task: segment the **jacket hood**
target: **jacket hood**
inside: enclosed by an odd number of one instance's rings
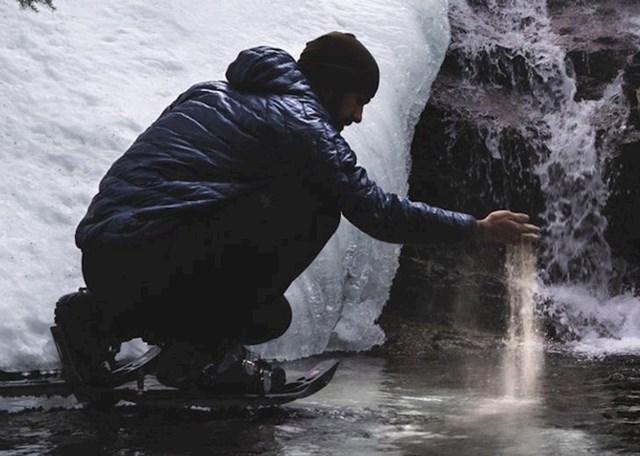
[[[284,50],[266,46],[260,46],[241,51],[235,61],[228,66],[226,77],[230,85],[235,88],[241,90],[257,91],[273,93],[308,94],[311,89],[307,80],[300,70],[297,63],[293,57]]]

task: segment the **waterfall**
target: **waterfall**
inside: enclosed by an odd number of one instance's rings
[[[622,133],[628,113],[619,78],[612,82],[599,100],[576,100],[576,82],[572,66],[551,27],[551,21],[544,0],[487,0],[481,3],[456,0],[452,2],[452,54],[457,56],[465,82],[481,90],[499,86],[518,94],[519,109],[513,114],[516,121],[511,126],[534,152],[530,160],[544,200],[544,207],[539,217],[543,235],[538,250],[540,285],[537,295],[538,309],[565,339],[575,339],[574,348],[590,352],[635,350],[638,345],[640,330],[637,298],[612,286],[618,273],[614,265],[610,248],[605,238],[607,227],[605,208],[610,192],[605,174],[605,167],[612,154],[612,145]],[[486,145],[494,157],[505,157],[509,152],[501,149],[502,125],[488,125]]]

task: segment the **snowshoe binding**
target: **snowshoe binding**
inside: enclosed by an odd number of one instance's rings
[[[210,395],[227,394],[254,394],[263,396],[279,389],[286,383],[286,375],[284,369],[270,364],[250,354],[242,345],[225,343],[220,346],[217,356],[209,354],[192,345],[185,343],[174,343],[164,348],[158,364],[157,378],[162,384],[179,389],[202,392]]]

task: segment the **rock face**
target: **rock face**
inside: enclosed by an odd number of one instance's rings
[[[526,212],[542,227],[559,223],[576,208],[558,206],[558,218],[541,183],[565,178],[567,171],[548,166],[542,174],[540,164],[551,156],[550,122],[546,114],[563,103],[593,100],[597,105],[593,130],[596,157],[603,157],[603,174],[609,193],[602,211],[604,239],[597,240],[598,224],[583,229],[595,242],[609,243],[614,264],[625,264],[617,286],[640,285],[640,156],[640,3],[636,0],[558,0],[522,2],[515,0],[450,0],[452,41],[445,61],[432,88],[432,94],[417,127],[412,147],[413,161],[409,197],[442,207],[467,212],[479,218],[500,207]],[[389,329],[398,330],[397,318],[502,333],[505,328],[504,246],[455,245],[451,246],[404,246],[388,304],[380,319],[383,330],[389,321]],[[600,260],[588,259],[563,271],[544,244],[540,253],[541,268],[549,274],[544,279],[560,281],[577,277],[576,269],[591,272]],[[581,191],[578,180],[566,192]]]
[[[638,103],[640,99],[640,3],[634,0],[575,1],[551,0],[549,4],[549,11],[552,18],[552,26],[560,38],[560,43],[566,49],[576,74],[577,86],[576,99],[600,99],[606,86],[621,74],[623,94],[629,105],[629,116],[626,120],[626,134],[617,141],[615,155],[609,164],[608,170],[611,181],[607,213],[609,224],[607,239],[616,255],[628,260],[637,268],[640,263],[640,215],[637,210],[640,206],[640,114]],[[630,280],[640,283],[638,274],[632,271]]]

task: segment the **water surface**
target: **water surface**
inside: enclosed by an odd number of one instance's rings
[[[503,377],[503,355],[496,350],[449,358],[390,360],[371,356],[345,355],[333,381],[322,391],[313,396],[276,409],[239,412],[180,411],[148,409],[122,404],[108,413],[82,408],[72,401],[3,400],[2,407],[7,412],[0,415],[0,455],[45,454],[103,454],[170,455],[174,454],[269,455],[537,455],[605,455],[640,454],[640,360],[636,357],[611,357],[598,360],[580,359],[558,353],[547,354],[535,397],[517,398],[506,394]],[[312,360],[289,363],[291,375],[308,367]]]

